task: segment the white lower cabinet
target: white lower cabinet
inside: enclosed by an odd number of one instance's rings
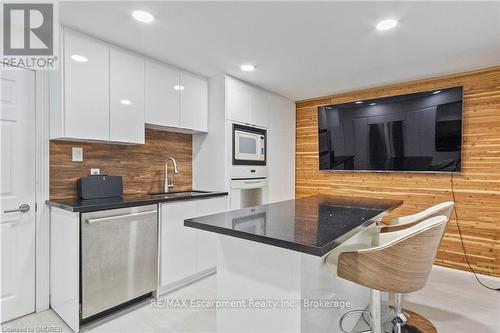
[[[200,230],[196,230],[197,236],[197,272],[201,272],[216,266],[217,264],[217,235],[216,233]],[[202,216],[219,213],[227,210],[227,196],[197,201],[197,215]]]
[[[226,210],[228,197],[224,196],[210,198],[194,200],[169,202],[161,204],[160,249],[160,283],[161,287],[168,287],[185,281],[199,273],[216,266],[216,245],[217,239],[216,234],[199,230],[184,226],[184,220],[190,218],[218,213]]]
[[[195,216],[193,209],[194,201],[180,201],[175,202],[165,203],[161,204],[161,253],[160,251],[161,273],[160,280],[162,286],[169,285],[196,273],[196,230],[184,226],[184,219]]]

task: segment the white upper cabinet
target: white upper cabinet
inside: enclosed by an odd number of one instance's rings
[[[64,114],[62,118],[62,136],[75,139],[109,140],[109,47],[81,34],[65,30],[64,35],[64,84],[63,88],[64,92]]]
[[[234,121],[245,123],[251,123],[251,95],[248,90],[248,86],[242,82],[232,78],[228,76],[227,81],[227,118]]]
[[[166,127],[179,127],[179,87],[180,71],[167,65],[147,60],[145,70],[145,88],[146,108],[145,119],[147,124]]]
[[[145,142],[144,111],[144,60],[134,55],[115,49],[110,49],[110,141],[142,144]]]
[[[180,128],[187,129],[199,132],[207,132],[208,128],[208,83],[206,79],[186,72],[181,72],[179,89],[180,95]]]
[[[262,127],[267,128],[269,127],[269,94],[265,91],[261,89],[245,83],[231,77],[227,77],[227,119],[234,121]]]
[[[252,95],[251,102],[251,124],[267,128],[269,127],[269,94],[263,90],[257,88],[251,87],[251,97]]]
[[[156,128],[185,132],[207,132],[208,104],[208,84],[206,79],[149,59],[64,27],[61,34],[61,47],[63,54],[63,60],[60,71],[50,73],[50,139],[60,139],[101,141],[132,144],[144,144],[145,128],[146,123]]]

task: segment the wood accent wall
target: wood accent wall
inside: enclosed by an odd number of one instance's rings
[[[405,203],[386,218],[414,213],[437,203],[452,199],[450,174],[381,173],[320,172],[318,165],[317,106],[425,91],[464,85],[463,152],[462,173],[453,177],[459,222],[469,260],[475,270],[480,273],[500,277],[500,66],[481,70],[357,91],[296,102],[296,196],[300,197],[318,193],[357,196],[403,199]],[[454,213],[447,228],[436,259],[436,264],[453,268],[467,270]]]
[[[173,175],[173,167],[169,161],[169,173],[173,176],[174,191],[189,190],[192,186],[192,135],[175,133],[150,129],[146,129],[145,145],[125,145],[98,143],[86,143],[51,140],[50,145],[50,199],[56,199],[72,197],[76,197],[76,179],[90,174],[90,168],[100,168],[102,174],[123,176],[124,186],[124,193],[128,194],[154,192],[162,191],[164,179],[164,165],[167,157],[174,157],[178,163],[179,174]],[[72,162],[72,147],[83,147],[83,162]]]

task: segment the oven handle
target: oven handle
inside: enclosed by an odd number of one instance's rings
[[[255,179],[235,179],[231,180],[231,189],[246,189],[263,188],[268,186],[268,182],[266,178],[258,179],[253,178]]]
[[[259,180],[255,180],[257,181],[244,181],[245,184],[257,184],[262,182]]]
[[[150,210],[152,211],[147,211],[135,213],[132,213],[101,218],[89,219],[86,221],[89,225],[108,221],[112,221],[120,219],[133,217],[144,216],[155,214],[158,212],[155,210]]]
[[[243,181],[243,184],[240,186],[234,188],[244,189],[242,190],[249,189],[263,188],[267,186],[267,182],[266,181],[258,180],[252,180],[254,181],[248,180],[250,181]]]

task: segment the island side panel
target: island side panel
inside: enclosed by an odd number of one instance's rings
[[[218,301],[232,300],[247,301],[252,300],[275,301],[298,301],[301,297],[301,253],[260,243],[226,236],[219,235],[218,250],[217,283],[217,297]],[[217,332],[301,332],[301,312],[300,303],[296,303],[295,306],[275,309],[266,308],[266,309],[252,307],[244,309],[240,308],[217,308]]]
[[[322,257],[319,257],[306,254],[301,254],[301,260],[302,279],[301,296],[303,301],[303,305],[301,317],[302,332],[333,332],[337,330],[339,326],[340,318],[347,312],[354,309],[363,309],[367,308],[371,301],[370,294],[370,289],[338,277],[336,273],[327,268],[324,261],[328,254]],[[372,237],[369,230],[376,228],[375,223],[363,231],[355,235],[344,242],[341,246],[351,244],[368,242]],[[344,327],[349,331],[353,330],[357,320],[346,321]]]
[[[79,328],[79,267],[80,263],[79,256],[79,241],[80,237],[79,230],[79,213],[70,212],[62,209],[50,207],[50,222],[51,226],[50,239],[50,306],[70,327],[73,331],[78,332]]]

